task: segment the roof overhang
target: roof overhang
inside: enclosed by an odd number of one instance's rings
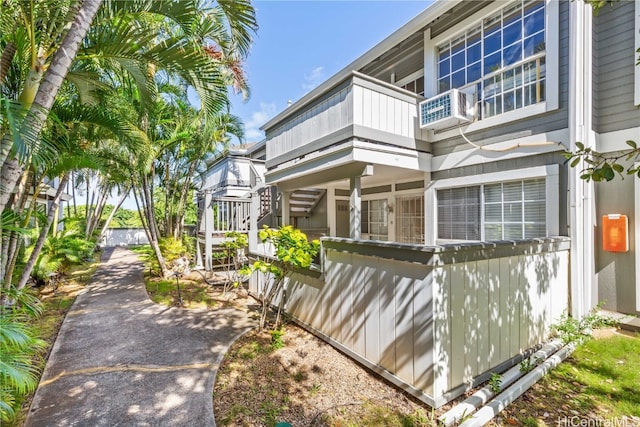
[[[301,98],[261,127],[260,129],[266,131],[287,117],[292,115],[304,108],[307,105],[325,94],[328,90],[344,81],[354,71],[359,70],[392,48],[413,35],[417,32],[422,31],[432,22],[464,0],[436,0],[422,12],[382,41],[321,84],[313,89]]]
[[[414,150],[388,146],[352,139],[323,151],[311,153],[303,158],[299,158],[279,165],[265,173],[266,184],[275,184],[282,192],[301,188],[318,186],[327,183],[339,181],[357,176],[369,176],[374,174],[377,165],[386,166],[415,171],[430,171],[432,155]]]

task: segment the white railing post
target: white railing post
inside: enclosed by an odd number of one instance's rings
[[[214,223],[212,202],[212,198],[211,193],[205,191],[204,202],[204,207],[205,211],[204,216],[204,223],[205,245],[205,258],[204,263],[206,272],[212,270],[212,235]]]
[[[361,176],[350,177],[350,238],[357,240],[361,237]]]

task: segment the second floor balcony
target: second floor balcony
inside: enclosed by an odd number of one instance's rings
[[[384,147],[383,151],[394,150],[429,153],[430,146],[426,139],[426,132],[420,129],[418,117],[418,104],[424,97],[355,71],[323,94],[305,99],[290,108],[265,125],[267,160],[266,165],[269,171],[291,161],[304,161],[305,156],[347,143],[356,141],[370,143],[369,147]],[[384,157],[379,160],[384,164]]]

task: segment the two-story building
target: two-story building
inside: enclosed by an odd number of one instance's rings
[[[640,314],[640,260],[635,245],[639,233],[640,180],[632,177],[600,185],[580,179],[581,170],[567,166],[562,152],[574,150],[576,141],[608,153],[624,148],[627,138],[640,142],[640,67],[634,67],[640,42],[640,2],[621,2],[594,17],[590,7],[581,1],[547,0],[480,1],[438,0],[397,31],[266,123],[265,183],[276,187],[280,197],[280,224],[293,224],[292,196],[307,187],[323,192],[316,209],[303,215],[304,220],[326,229],[319,269],[298,274],[289,282],[287,309],[306,327],[430,404],[439,406],[495,372],[517,363],[523,352],[543,341],[550,325],[565,311],[580,317],[601,301],[609,309]],[[621,253],[603,251],[599,217],[606,214],[628,215],[630,251]],[[258,280],[251,286],[265,286]]]

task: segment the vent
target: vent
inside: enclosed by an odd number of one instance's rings
[[[420,110],[420,126],[424,129],[443,129],[460,125],[460,124],[470,122],[472,118],[472,114],[467,94],[456,89],[451,90],[421,102],[419,106]]]

